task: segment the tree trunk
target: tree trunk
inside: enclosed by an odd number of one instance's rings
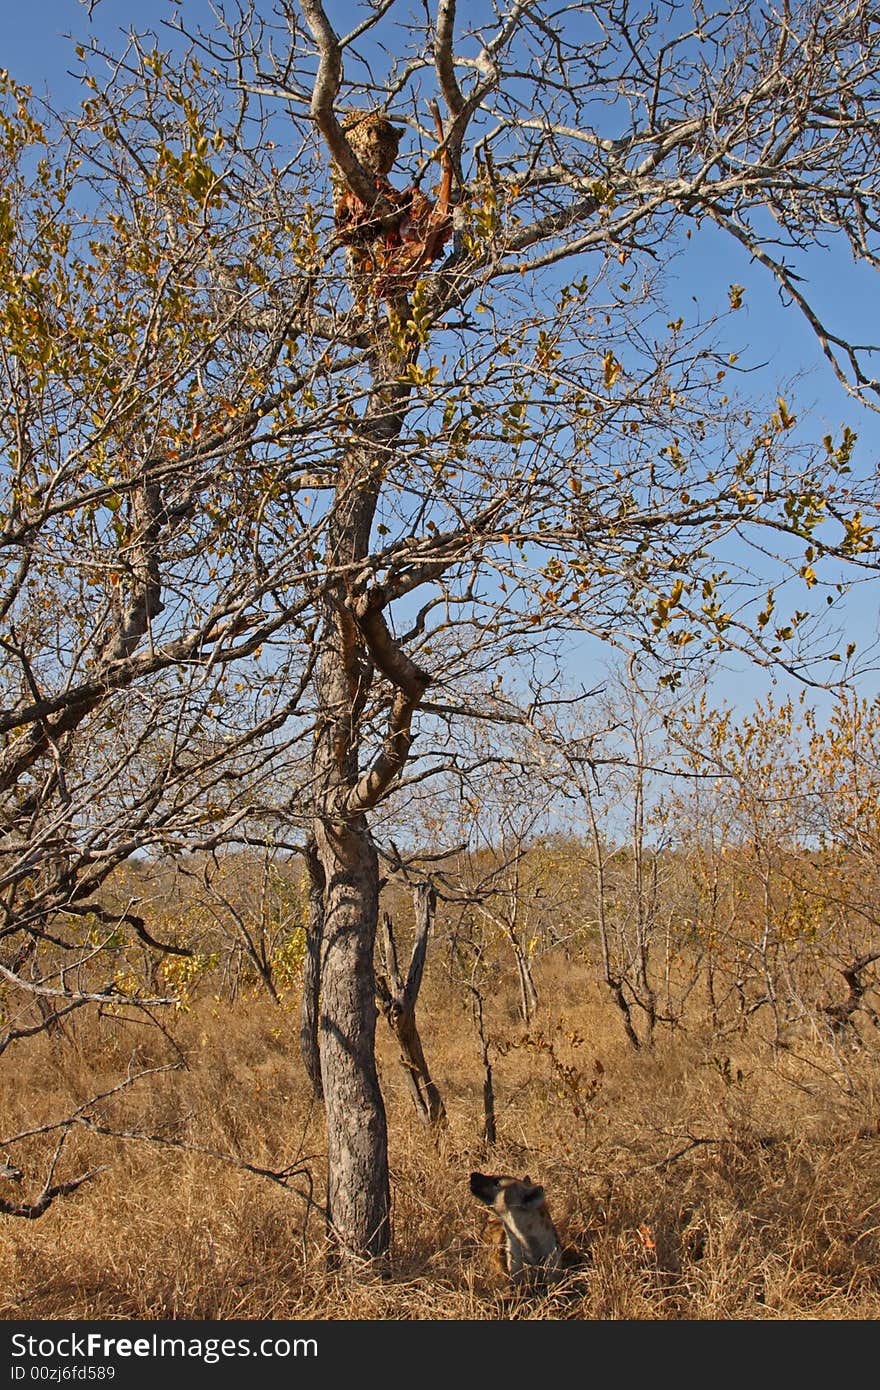
[[[526,953],[514,938],[513,943],[520,990],[520,1014],[524,1023],[528,1026],[538,1007],[538,996]]]
[[[312,836],[318,868],[312,881],[322,886],[321,962],[318,1014],[321,1083],[325,1104],[328,1150],[328,1223],[340,1262],[353,1273],[360,1262],[384,1255],[391,1237],[386,1117],[374,1059],[376,1012],[373,956],[378,916],[379,878],[378,861],[363,808],[352,804],[360,778],[360,719],[372,685],[374,667],[362,632],[351,611],[345,569],[367,553],[377,494],[376,468],[370,456],[354,449],[340,464],[335,507],[328,529],[328,559],[341,570],[337,585],[325,599],[317,680],[318,719],[313,759],[315,810]]]
[[[478,987],[472,981],[470,987],[474,1005],[474,1019],[477,1030],[480,1048],[480,1055],[483,1072],[483,1103],[484,1115],[483,1138],[486,1146],[494,1146],[497,1141],[497,1133],[495,1115],[495,1102],[493,1077],[488,1040],[485,1031],[483,1009],[483,996]]]
[[[321,1073],[327,1120],[330,1228],[343,1264],[351,1269],[360,1260],[384,1255],[391,1236],[386,1117],[374,1057],[376,1015],[373,956],[378,907],[379,876],[377,855],[363,818],[349,823],[317,823],[316,843],[326,880],[319,1022]]]
[[[328,1142],[328,1222],[342,1264],[353,1274],[361,1263],[385,1255],[390,1241],[390,1204],[386,1116],[374,1057],[376,1018],[374,951],[378,917],[379,867],[366,815],[380,802],[405,765],[411,741],[411,719],[430,679],[400,650],[383,616],[392,595],[357,571],[370,550],[372,528],[383,478],[395,455],[412,387],[403,369],[418,356],[417,339],[402,352],[392,341],[387,320],[376,320],[370,365],[373,390],[358,429],[359,442],[346,447],[340,457],[326,535],[325,565],[332,580],[324,596],[316,686],[317,716],[313,764],[314,816],[312,836],[323,877],[323,911],[319,1012],[319,1048]],[[362,769],[363,716],[378,669],[392,688],[386,736],[368,766]],[[398,308],[400,320],[409,316],[405,300]]]
[[[323,896],[320,989],[318,1020],[321,1078],[327,1125],[329,1226],[342,1264],[353,1271],[359,1261],[383,1255],[389,1245],[389,1192],[386,1119],[374,1057],[376,1015],[373,956],[378,914],[379,878],[378,860],[364,813],[349,806],[359,775],[359,718],[372,681],[373,667],[360,632],[346,604],[347,592],[342,583],[325,603],[317,688],[319,717],[314,757],[316,801],[313,837]],[[364,460],[354,455],[343,465],[337,492],[337,508],[330,527],[331,558],[341,566],[361,556],[367,547],[376,494],[364,481]]]

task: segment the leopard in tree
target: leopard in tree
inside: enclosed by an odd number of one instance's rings
[[[451,167],[445,152],[441,156],[442,175],[436,203],[425,196],[415,183],[404,190],[395,189],[387,177],[394,165],[405,128],[395,124],[380,111],[349,111],[341,125],[356,158],[373,177],[376,189],[398,214],[391,223],[377,226],[371,210],[350,190],[339,168],[331,167],[335,224],[342,241],[349,249],[349,270],[358,307],[364,309],[369,299],[398,303],[411,290],[423,269],[439,257],[453,230],[449,207],[451,188]],[[434,113],[439,139],[442,143],[442,125],[437,109]]]
[[[384,179],[390,172],[397,158],[400,141],[405,133],[405,127],[393,123],[379,111],[360,112],[355,111],[348,114],[343,121],[343,128],[351,148],[364,168],[378,178]]]

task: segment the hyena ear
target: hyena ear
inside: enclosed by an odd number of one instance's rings
[[[545,1193],[544,1188],[539,1185],[534,1185],[524,1198],[524,1205],[538,1205],[543,1201]],[[529,1182],[526,1178],[524,1182]]]
[[[530,1177],[527,1173],[522,1180],[522,1181],[525,1186],[531,1186],[531,1181]]]
[[[492,1204],[498,1192],[498,1183],[495,1177],[476,1172],[471,1172],[469,1181],[471,1193],[479,1200],[487,1204]]]

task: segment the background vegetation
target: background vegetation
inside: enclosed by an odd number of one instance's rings
[[[8,1046],[3,1098],[6,1133],[23,1135],[2,1154],[24,1176],[3,1186],[35,1195],[61,1176],[95,1175],[35,1221],[5,1221],[0,1237],[3,1317],[872,1318],[880,1311],[880,1172],[877,871],[880,706],[842,700],[825,725],[785,703],[736,722],[697,701],[673,714],[629,687],[629,725],[604,737],[642,748],[642,761],[616,762],[586,805],[568,768],[547,751],[495,775],[475,825],[496,824],[497,834],[434,861],[430,874],[439,898],[418,1010],[422,1043],[445,1110],[445,1124],[430,1127],[416,1111],[391,1028],[379,1028],[380,1075],[389,1115],[394,1254],[387,1276],[351,1286],[326,1268],[324,1123],[303,1069],[293,1070],[309,883],[303,862],[271,851],[131,861],[106,885],[108,907],[136,900],[170,941],[188,941],[196,954],[179,958],[121,939],[103,944],[128,995],[174,992],[180,1003],[153,1026],[129,1004],[76,1013]],[[545,1293],[517,1299],[492,1273],[482,1215],[466,1186],[472,1168],[523,1173],[542,1180],[567,1249],[563,1281]],[[413,930],[412,870],[390,874],[383,893],[403,962]],[[569,823],[538,834],[534,792],[569,774]],[[5,991],[5,1041],[42,1022],[36,998],[26,1011]],[[490,1069],[495,1139],[486,1142],[486,1061]],[[626,688],[609,697],[622,710]]]

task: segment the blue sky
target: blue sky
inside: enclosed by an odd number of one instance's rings
[[[71,45],[63,36],[68,33],[78,40],[94,35],[108,39],[133,26],[140,30],[156,24],[182,6],[169,0],[99,0],[90,20],[87,7],[78,0],[31,0],[30,4],[8,0],[8,10],[4,20],[3,63],[17,80],[26,82],[42,95],[48,92],[62,103],[77,96],[77,85],[66,73],[74,64]],[[186,13],[207,9],[201,0],[186,0]]]
[[[844,422],[859,434],[857,465],[863,474],[876,471],[880,450],[880,417],[846,398],[797,314],[782,307],[769,281],[753,272],[743,251],[715,235],[701,233],[677,271],[683,302],[692,294],[703,302],[712,292],[723,301],[727,285],[736,281],[746,286],[745,306],[738,324],[751,361],[766,364],[755,376],[770,398],[783,380],[805,372],[797,393],[798,411],[805,433],[818,440],[829,431],[838,439]],[[162,37],[161,21],[182,10],[189,24],[210,24],[209,0],[97,0],[91,15],[81,0],[31,0],[31,4],[17,4],[5,22],[3,61],[13,76],[62,107],[77,104],[80,89],[69,71],[76,65],[72,42],[94,35],[113,49],[121,45],[123,32],[131,27],[155,30]],[[848,263],[848,257],[816,252],[806,263],[810,292],[819,310],[849,335],[862,342],[870,341],[879,320],[876,275]],[[878,640],[878,586],[876,581],[857,587],[846,609],[847,639],[855,639],[863,651]],[[736,696],[743,701],[767,688],[767,673],[737,668]],[[329,0],[328,11],[334,19],[351,16],[355,7],[349,1]],[[880,673],[874,671],[865,676],[862,689],[873,695],[880,687]]]

